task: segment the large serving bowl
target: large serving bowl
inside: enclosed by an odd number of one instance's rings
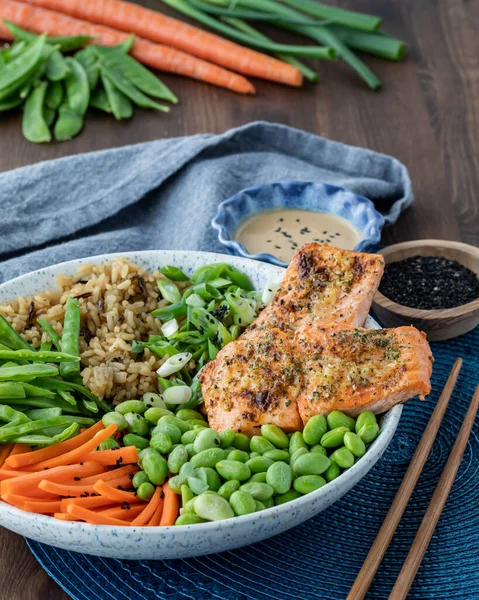
[[[382,417],[379,436],[372,444],[365,456],[338,478],[319,489],[294,501],[251,514],[222,521],[183,526],[163,527],[122,527],[60,521],[51,517],[25,512],[0,501],[0,525],[34,540],[72,551],[120,559],[171,559],[197,556],[224,551],[254,543],[283,532],[311,518],[338,500],[363,478],[379,459],[392,439],[400,418],[402,406],[398,405]],[[90,263],[99,264],[120,257],[125,257],[138,264],[152,270],[168,264],[180,267],[188,273],[207,263],[228,262],[247,274],[256,288],[261,289],[268,283],[281,281],[283,269],[269,264],[243,258],[203,252],[143,251],[98,256],[66,262],[30,273],[0,285],[0,304],[20,295],[31,295],[43,289],[56,289],[56,274],[74,274],[81,264]],[[367,323],[367,327],[379,327],[370,317]]]

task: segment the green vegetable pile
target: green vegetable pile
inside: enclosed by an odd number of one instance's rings
[[[77,299],[69,299],[67,302],[62,339],[46,321],[38,319],[39,324],[51,340],[35,351],[11,326],[0,314],[0,422],[5,422],[0,428],[0,444],[9,442],[22,443],[32,446],[42,446],[54,444],[67,439],[76,433],[80,427],[92,426],[110,406],[105,402],[99,399],[81,382],[78,344],[80,327],[80,314]]]
[[[138,448],[140,470],[132,479],[140,499],[147,501],[152,497],[156,486],[161,485],[172,475],[168,482],[170,489],[181,496],[181,510],[175,525],[183,525],[220,520],[247,514],[287,502],[320,488],[340,475],[366,453],[368,445],[380,434],[375,414],[367,410],[354,419],[335,409],[326,417],[318,414],[310,419],[302,432],[287,434],[274,425],[262,425],[261,434],[252,437],[229,430],[218,433],[210,428],[200,412],[179,405],[167,404],[159,395],[147,394],[143,401],[131,400],[120,403],[113,412],[105,414],[102,420],[105,427],[113,423],[123,432],[123,445],[133,445]],[[102,444],[101,449],[119,448],[118,442],[111,438]]]
[[[0,112],[23,106],[22,132],[25,138],[34,143],[51,142],[53,129],[54,140],[63,141],[73,138],[82,130],[87,109],[91,107],[114,115],[115,119],[127,119],[133,116],[133,105],[168,112],[169,106],[156,102],[156,99],[177,103],[177,98],[159,79],[128,54],[134,40],[133,35],[128,41],[113,47],[87,45],[92,39],[87,36],[58,38],[34,35],[5,20],[6,25],[15,37],[15,41],[10,47],[0,50]]]

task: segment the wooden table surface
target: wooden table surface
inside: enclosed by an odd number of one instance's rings
[[[264,120],[286,124],[346,143],[365,147],[395,156],[409,167],[415,193],[415,203],[383,237],[386,243],[423,238],[454,239],[477,245],[479,241],[479,205],[477,193],[479,186],[479,47],[477,39],[479,28],[479,2],[470,0],[330,0],[330,3],[383,16],[386,32],[406,40],[408,51],[407,61],[398,64],[369,57],[365,59],[383,81],[383,89],[376,93],[371,91],[343,64],[320,63],[322,83],[297,90],[255,80],[258,94],[255,98],[241,96],[197,82],[167,75],[162,78],[180,98],[180,104],[167,115],[137,110],[135,117],[129,122],[117,122],[104,115],[89,115],[84,132],[78,138],[64,144],[34,145],[22,139],[19,114],[2,114],[0,132],[0,171],[71,154],[155,139],[206,132],[219,132],[255,120]],[[11,600],[61,599],[68,598],[35,561],[21,537],[2,528],[0,532],[0,598]],[[150,7],[160,4],[154,0],[139,2]],[[277,39],[289,40],[288,35],[274,33]]]

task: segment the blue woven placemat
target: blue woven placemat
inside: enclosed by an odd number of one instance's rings
[[[361,482],[341,500],[313,519],[282,535],[246,548],[204,557],[170,561],[122,561],[98,558],[57,549],[29,541],[31,550],[48,573],[76,600],[106,599],[123,600],[155,599],[288,600],[299,599],[344,600],[386,514],[456,357],[463,356],[463,369],[426,467],[368,595],[369,599],[383,600],[388,597],[426,508],[457,434],[479,377],[479,328],[471,333],[449,342],[432,344],[435,358],[432,393],[424,404],[416,400],[406,405],[397,433],[383,458]],[[409,596],[413,600],[479,599],[479,429],[476,425],[469,442],[457,477],[441,518]]]

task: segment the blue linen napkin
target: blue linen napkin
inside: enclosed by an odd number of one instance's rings
[[[210,222],[219,203],[244,188],[273,181],[298,180],[332,183],[347,188],[372,200],[385,217],[386,223],[395,223],[401,211],[413,202],[412,187],[406,167],[394,158],[367,150],[338,143],[286,126],[263,122],[256,122],[216,135],[205,134],[156,141],[49,161],[0,174],[0,282],[29,271],[63,261],[102,253],[146,249],[173,249],[223,251]]]

